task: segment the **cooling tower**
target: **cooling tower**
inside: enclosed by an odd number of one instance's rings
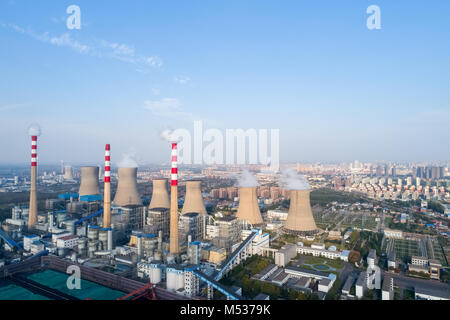
[[[72,180],[73,178],[72,174],[72,170],[71,166],[65,166],[65,168],[64,179],[68,180]]]
[[[240,187],[239,190],[239,205],[236,217],[239,219],[246,220],[252,224],[257,226],[263,224],[263,220],[258,205],[256,187]]]
[[[90,166],[88,167],[82,167],[81,170],[81,182],[79,192],[79,196],[92,195],[99,195],[100,193],[98,176],[99,174],[99,168],[95,166]]]
[[[118,184],[117,189],[114,200],[114,204],[119,206],[136,205],[142,205],[142,202],[138,192],[137,185],[137,168],[118,168]]]
[[[316,233],[320,230],[318,230],[314,220],[310,204],[310,190],[290,190],[290,206],[287,219],[283,228],[286,232],[299,235],[311,235]]]
[[[194,212],[199,213],[203,215],[207,215],[207,214],[201,192],[201,181],[186,181],[186,190],[185,199],[183,207],[181,214],[183,215],[187,213],[190,213]]]
[[[167,179],[156,179],[154,180],[153,181],[153,187],[152,198],[149,207],[149,209],[160,208],[164,208],[169,209],[170,207],[169,196],[167,186]]]
[[[37,136],[32,136],[32,144],[31,167],[31,180],[30,197],[29,208],[28,229],[30,230],[36,225],[37,221],[37,198],[36,191],[37,169]]]

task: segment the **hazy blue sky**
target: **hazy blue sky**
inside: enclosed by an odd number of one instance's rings
[[[63,159],[68,163],[88,162],[102,164],[104,143],[111,143],[113,157],[118,161],[122,153],[135,152],[139,162],[155,163],[169,160],[169,146],[159,139],[159,132],[166,127],[192,129],[194,120],[203,120],[206,128],[280,128],[281,161],[344,160],[450,160],[448,141],[450,134],[450,1],[336,1],[262,0],[192,1],[99,1],[34,1],[0,0],[0,163],[29,162],[29,138],[25,131],[30,122],[39,121],[43,132],[39,142],[39,160],[47,163]],[[73,3],[81,7],[81,30],[68,30],[66,8]],[[367,6],[375,4],[381,8],[381,30],[367,30]]]

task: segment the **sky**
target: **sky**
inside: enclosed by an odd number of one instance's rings
[[[351,1],[247,0],[207,1],[184,0],[50,1],[0,0],[0,160],[1,164],[29,162],[30,144],[27,128],[31,122],[38,122],[43,130],[39,140],[39,162],[102,164],[105,143],[111,143],[112,157],[118,161],[125,154],[133,154],[139,164],[170,161],[170,146],[160,138],[161,130],[183,128],[193,131],[193,120],[202,120],[204,129],[280,129],[280,162],[329,161],[449,161],[450,113],[450,1],[407,1],[355,0]],[[381,29],[369,30],[366,25],[368,6],[378,5],[381,13]],[[68,29],[66,23],[70,15],[65,10],[71,5],[78,5],[81,11],[81,29]]]

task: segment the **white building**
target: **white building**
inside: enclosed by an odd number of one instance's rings
[[[193,297],[198,295],[199,293],[199,281],[198,277],[194,275],[194,272],[195,268],[185,268],[184,271],[184,285],[185,295],[189,297]]]
[[[363,297],[367,289],[367,279],[366,272],[362,271],[364,272],[361,272],[357,280],[356,284],[356,288],[355,293],[356,293],[356,297],[361,298]]]
[[[162,280],[162,269],[160,264],[154,263],[139,262],[138,264],[137,262],[137,271],[138,277],[142,278],[147,277],[151,283],[156,284],[160,283]]]
[[[293,244],[287,244],[284,246],[276,252],[275,253],[275,264],[279,266],[283,267],[290,262],[290,260],[294,258],[295,257],[297,252],[296,250],[297,246]]]
[[[57,248],[73,248],[77,246],[78,244],[78,239],[79,237],[75,235],[68,235],[57,239],[56,244]]]
[[[394,296],[394,281],[393,277],[385,277],[382,288],[382,300],[393,300]]]
[[[24,238],[24,249],[25,251],[29,251],[31,250],[31,246],[35,241],[39,241],[40,239],[40,237],[36,235],[25,235]]]
[[[268,210],[267,213],[267,217],[270,219],[278,220],[283,221],[287,219],[288,213],[288,212],[281,211],[277,210]]]
[[[386,237],[387,238],[402,239],[403,237],[403,232],[400,230],[398,230],[384,229],[384,234]]]

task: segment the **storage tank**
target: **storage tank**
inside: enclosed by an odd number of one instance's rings
[[[87,249],[87,239],[83,238],[79,238],[78,241],[78,253],[81,255],[86,255]]]
[[[97,226],[89,226],[88,229],[88,239],[92,241],[93,240],[98,240],[99,232],[99,227]]]
[[[153,264],[151,266],[150,278],[150,282],[154,284],[157,284],[161,282],[161,268],[159,265]]]

